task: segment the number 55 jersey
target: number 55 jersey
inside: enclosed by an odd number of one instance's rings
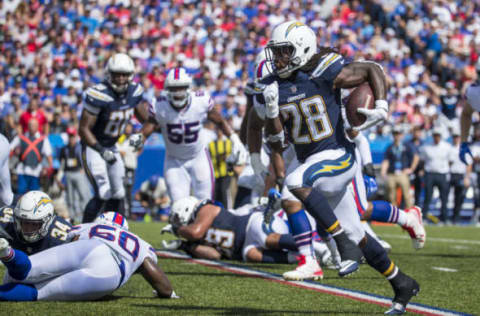
[[[119,266],[121,274],[121,281],[118,287],[122,286],[141,265],[147,257],[151,258],[157,264],[157,257],[155,253],[155,249],[148,243],[136,235],[130,232],[114,226],[110,225],[94,223],[73,226],[71,231],[69,232],[68,239],[71,240],[78,236],[78,240],[99,240],[108,246],[111,250],[112,255]]]
[[[187,105],[181,109],[175,109],[169,102],[165,94],[158,97],[153,107],[150,108],[150,115],[154,117],[157,123],[160,127],[166,144],[166,153],[164,169],[165,178],[172,202],[190,195],[190,189],[192,189],[194,196],[200,199],[212,198],[214,179],[213,167],[211,161],[205,142],[200,136],[201,131],[203,128],[203,122],[207,119],[208,113],[213,107],[213,102],[209,95],[202,91],[190,92]]]

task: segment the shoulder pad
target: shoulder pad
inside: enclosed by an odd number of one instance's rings
[[[319,63],[316,68],[312,71],[311,77],[317,78],[321,76],[329,67],[339,61],[343,64],[344,62],[343,57],[339,54],[335,53],[331,53],[327,54],[320,59]]]
[[[94,88],[96,87],[91,87],[87,89],[86,93],[86,97],[87,101],[94,101],[94,100],[106,102],[110,102],[114,101],[113,97],[107,94],[96,89]]]
[[[259,86],[260,87],[268,85],[278,80],[278,77],[274,75],[269,75],[256,82],[255,86]]]
[[[97,84],[91,87],[99,91],[102,91],[107,89],[107,86],[105,84],[101,83]]]
[[[135,90],[134,91],[132,95],[133,97],[137,97],[142,95],[144,91],[144,90],[141,84],[136,84]]]

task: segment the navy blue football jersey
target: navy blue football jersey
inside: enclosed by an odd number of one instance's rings
[[[247,225],[250,218],[251,214],[239,216],[222,207],[221,210],[214,220],[211,226],[208,230],[204,238],[206,244],[213,247],[222,254],[222,257],[229,259],[242,260],[242,250],[245,239]],[[220,207],[219,205],[211,201],[205,203],[209,203],[214,204]]]
[[[344,131],[344,125],[341,113],[341,102],[340,89],[333,89],[333,81],[347,63],[341,55],[334,53],[329,53],[319,59],[317,67],[308,73],[300,70],[293,73],[289,78],[283,79],[277,76],[270,76],[262,80],[261,84],[268,85],[277,80],[279,88],[279,106],[285,129],[287,140],[294,144],[297,158],[301,163],[313,154],[324,150],[351,147],[351,143],[347,141]]]
[[[5,208],[0,211],[0,224],[5,230],[14,240],[10,242],[11,247],[18,249],[30,255],[37,253],[44,250],[67,242],[67,235],[71,228],[71,224],[64,220],[63,218],[56,216],[50,226],[46,236],[38,241],[33,243],[27,243],[20,234],[16,232],[13,216],[13,210],[10,208]]]
[[[119,94],[112,89],[108,83],[101,83],[87,89],[84,96],[84,108],[91,113],[97,116],[97,120],[91,131],[96,137],[98,141],[102,146],[107,147],[113,146],[124,131],[126,125],[134,114],[134,109],[142,102],[144,89],[140,84],[134,83],[130,83],[125,93]]]

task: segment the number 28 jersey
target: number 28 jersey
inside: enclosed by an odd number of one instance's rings
[[[111,250],[114,257],[118,262],[119,266],[124,268],[124,276],[120,285],[123,285],[142,264],[147,257],[152,259],[155,264],[157,263],[157,257],[155,253],[155,249],[148,243],[136,235],[130,232],[111,225],[95,223],[90,223],[73,226],[71,231],[69,232],[68,239],[70,240],[77,236],[79,240],[85,240],[94,239],[99,240],[106,244]]]
[[[276,81],[278,82],[280,114],[285,126],[288,140],[293,143],[298,160],[302,163],[311,155],[324,150],[351,147],[344,134],[344,128],[341,110],[340,89],[333,89],[333,81],[347,63],[340,54],[330,53],[319,58],[317,66],[312,71],[306,72],[299,70],[295,72],[287,80],[274,75],[261,80],[261,84],[268,85]]]
[[[189,100],[187,106],[180,110],[175,109],[169,102],[166,95],[162,95],[156,99],[155,105],[151,111],[150,115],[154,116],[161,129],[166,145],[166,152],[168,156],[178,159],[184,160],[188,160],[196,157],[199,152],[204,149],[205,145],[199,135],[209,111],[212,109],[214,104],[208,93],[202,91],[190,92]]]

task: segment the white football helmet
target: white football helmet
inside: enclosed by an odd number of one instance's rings
[[[128,231],[129,229],[128,223],[125,217],[119,213],[111,211],[100,214],[94,221],[94,223],[101,224],[112,225],[114,226]]]
[[[304,66],[317,51],[317,41],[316,36],[313,30],[301,22],[297,21],[289,21],[280,24],[274,28],[271,38],[267,45],[266,50],[267,60],[274,70],[271,71],[282,78],[286,78],[290,76],[292,72]]]
[[[254,63],[255,69],[255,78],[254,76],[255,81],[258,81],[271,74],[270,70],[271,71],[272,67],[267,65],[267,60],[266,51],[267,50],[263,49],[257,55],[255,59],[255,65]]]
[[[184,107],[188,104],[190,95],[190,90],[192,83],[192,77],[188,74],[184,68],[179,67],[170,69],[165,80],[164,86],[167,91],[167,96],[169,101],[174,108],[180,109]]]
[[[171,208],[171,213],[169,219],[169,223],[176,225],[187,225],[193,217],[194,212],[199,202],[198,198],[192,196],[186,197],[181,199],[174,202]]]
[[[23,195],[16,204],[14,211],[14,220],[16,232],[27,242],[32,243],[44,238],[47,234],[50,226],[54,219],[54,207],[51,199],[46,193],[39,191],[30,191]]]
[[[110,57],[107,63],[105,71],[106,71],[106,79],[114,90],[119,93],[122,93],[126,91],[130,82],[133,80],[135,67],[133,60],[126,54],[122,53],[116,53]],[[118,74],[116,73],[125,74],[129,75],[127,81],[123,82],[114,82],[113,74]]]

